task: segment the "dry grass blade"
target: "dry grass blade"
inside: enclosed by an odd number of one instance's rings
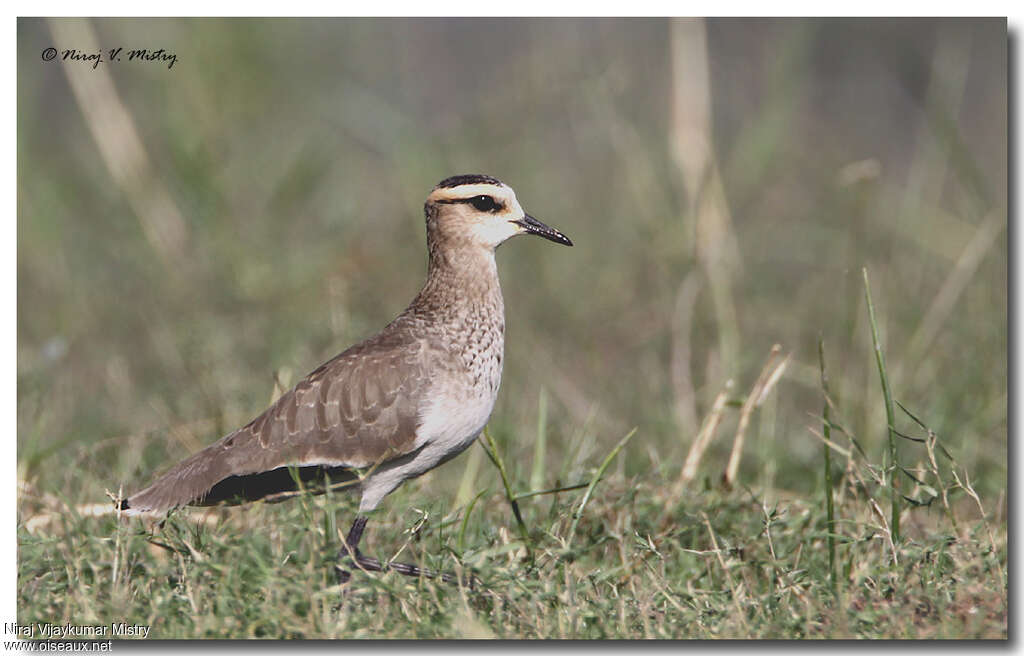
[[[763,368],[758,378],[747,397],[742,406],[738,425],[731,454],[722,480],[727,487],[732,487],[736,479],[745,440],[746,431],[753,411],[760,404],[782,376],[790,360],[792,354],[788,354],[781,362],[775,365],[775,360],[781,352],[781,346],[776,344],[772,348]]]
[[[675,311],[673,316],[670,367],[671,378],[674,394],[674,407],[679,429],[685,433],[695,432],[698,427],[697,413],[694,401],[696,397],[690,372],[692,351],[690,343],[695,304],[700,290],[700,275],[696,272],[690,272],[683,280],[676,294]]]
[[[955,476],[956,461],[946,448],[939,442],[938,437],[925,423],[897,400],[896,405],[922,429],[926,432],[926,438],[922,441],[925,445],[930,470],[936,481],[944,511],[955,533],[959,534],[959,526],[954,512],[948,501],[948,489],[942,477],[936,454],[936,449],[952,463],[953,475]],[[902,437],[907,437],[898,433]]]
[[[743,593],[742,587],[737,585],[734,581],[728,565],[726,562],[709,519],[706,513],[702,512],[701,514],[708,532],[713,549],[719,563],[727,580],[731,594],[732,600],[735,606],[737,616],[746,629],[748,626],[741,604]]]
[[[23,527],[31,534],[42,534],[63,531],[62,527],[58,525],[55,529],[50,527],[62,518],[70,514],[83,518],[99,518],[115,515],[120,518],[122,514],[116,501],[120,499],[119,493],[114,493],[107,491],[107,495],[112,501],[108,503],[90,503],[71,506],[51,495],[42,495],[40,499],[45,504],[45,508],[23,520]],[[206,512],[204,513],[186,513],[182,515],[186,520],[195,523],[211,526],[219,523],[221,517],[217,514]],[[23,481],[19,481],[19,494],[29,494],[32,487]]]
[[[964,479],[962,482],[954,467],[952,472],[953,476],[957,483],[975,502],[978,508],[993,554],[998,553],[998,547],[994,536],[986,513],[980,498],[970,482],[970,478],[966,470],[963,470],[964,474]],[[1005,579],[1005,574],[997,559],[996,566],[998,570],[1001,584]]]
[[[881,523],[881,528],[886,538],[890,550],[893,566],[898,565],[898,555],[894,540],[892,531],[883,511],[874,499],[869,497],[868,500],[870,507]]]
[[[689,451],[672,496],[677,497],[681,492],[683,487],[693,480],[704,454],[712,439],[717,428],[721,421],[728,394],[733,386],[733,381],[729,380],[722,391],[717,395],[711,409]]]
[[[121,99],[106,66],[91,70],[65,65],[63,69],[78,105],[111,176],[124,191],[141,224],[148,242],[168,266],[169,271],[179,271],[188,238],[188,226],[167,189],[153,172],[150,160],[131,115]],[[87,20],[51,19],[49,25],[55,42],[63,47],[80,48],[88,52],[100,52],[96,34]]]
[[[977,269],[1006,227],[1007,223],[1003,214],[998,211],[992,211],[986,217],[962,252],[953,269],[948,275],[910,341],[906,362],[916,363],[925,354],[950,315],[956,302],[963,293]]]
[[[848,458],[852,458],[853,454],[853,450],[846,449],[840,446],[830,439],[821,434],[816,428],[810,426],[807,427],[809,432],[823,442],[828,447],[834,450],[841,455]]]

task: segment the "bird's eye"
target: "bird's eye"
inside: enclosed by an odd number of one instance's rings
[[[493,212],[501,209],[501,205],[495,201],[493,197],[485,195],[479,195],[469,199],[469,201],[477,210],[482,211]]]

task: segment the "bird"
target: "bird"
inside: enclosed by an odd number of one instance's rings
[[[128,515],[162,515],[180,507],[283,500],[304,492],[336,487],[359,492],[358,510],[339,553],[339,560],[351,559],[364,571],[390,570],[413,576],[436,574],[407,563],[383,563],[362,553],[358,548],[371,512],[399,485],[449,461],[469,447],[482,432],[495,406],[502,374],[505,326],[504,307],[495,256],[496,247],[517,235],[535,235],[565,246],[574,246],[569,237],[524,212],[512,188],[490,175],[464,174],[446,178],[433,187],[424,204],[428,261],[425,283],[406,309],[375,335],[348,348],[315,369],[250,422],[170,468],[142,490],[118,501],[120,511]],[[351,573],[338,566],[339,578],[347,582]]]

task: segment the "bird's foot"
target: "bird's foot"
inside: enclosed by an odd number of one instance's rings
[[[374,572],[382,572],[390,570],[407,576],[428,578],[433,579],[438,578],[447,583],[454,583],[460,579],[455,574],[447,572],[441,572],[419,567],[410,563],[390,562],[383,563],[379,560],[362,554],[356,549],[351,555],[347,549],[343,549],[339,554],[339,563],[336,567],[336,573],[338,577],[339,583],[347,583],[351,578],[351,572],[341,565],[347,561],[352,561],[357,569]],[[479,581],[473,575],[463,579],[472,590]]]

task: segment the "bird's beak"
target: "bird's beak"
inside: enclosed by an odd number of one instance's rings
[[[523,218],[512,222],[523,228],[525,232],[537,235],[554,242],[569,246],[573,246],[572,241],[566,236],[557,230],[539,221],[528,214],[524,214]]]

